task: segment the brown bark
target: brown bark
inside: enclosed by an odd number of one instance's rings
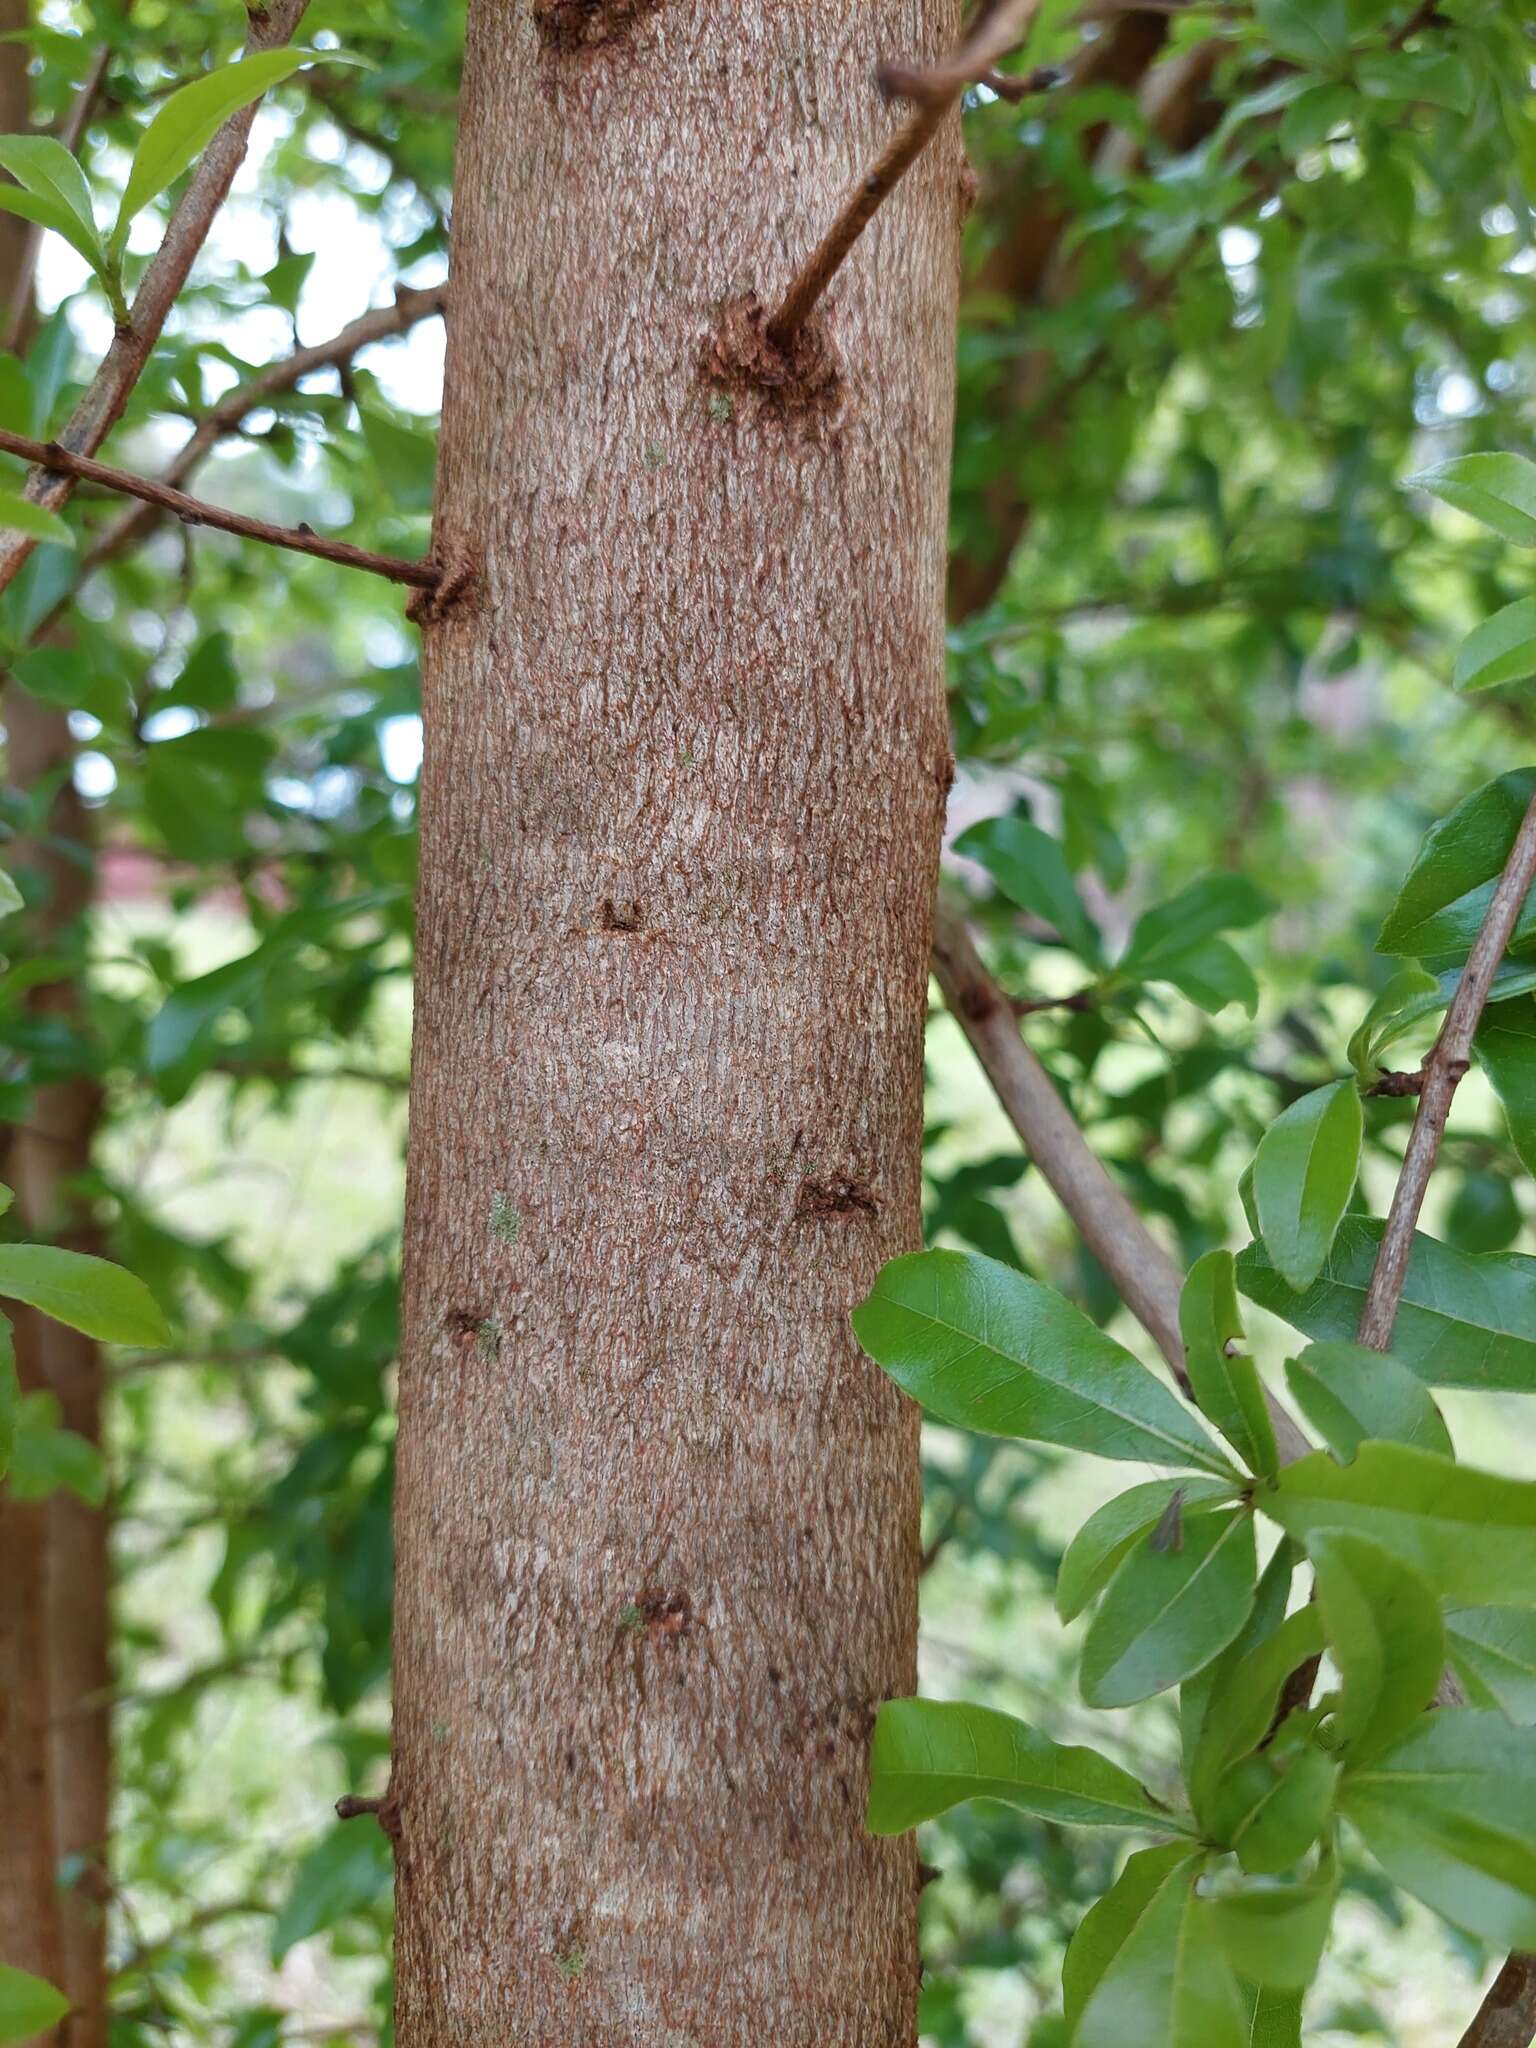
[[[918,1418],[852,1344],[847,1317],[884,1258],[917,1242],[922,1027],[938,834],[947,779],[941,607],[962,166],[954,122],[871,227],[817,314],[796,364],[753,353],[749,298],[768,306],[897,122],[870,80],[879,58],[941,54],[957,30],[956,0],[884,0],[834,16],[813,0],[474,2],[465,72],[437,538],[441,559],[476,565],[472,593],[425,626],[426,753],[399,1447],[394,1779],[385,1811],[398,1859],[398,2019],[401,2048],[610,2048],[619,2043],[798,2048],[910,2043],[917,1991],[914,1850],[864,1834],[867,1735],[875,1705],[914,1684]]]

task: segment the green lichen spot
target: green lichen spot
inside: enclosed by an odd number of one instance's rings
[[[711,418],[718,423],[726,423],[734,416],[734,402],[728,394],[718,392],[711,395],[708,401],[708,408]]]
[[[508,1245],[517,1241],[521,1225],[520,1212],[513,1206],[508,1196],[499,1192],[492,1197],[489,1215],[489,1225],[492,1236]]]
[[[499,1318],[491,1317],[481,1322],[476,1333],[475,1347],[479,1356],[492,1361],[498,1356],[504,1328]]]
[[[566,1981],[573,1981],[581,1976],[586,1967],[587,1957],[584,1949],[577,1947],[555,1955],[556,1968]]]
[[[618,1617],[618,1625],[621,1631],[628,1633],[639,1633],[645,1629],[645,1617],[641,1608],[632,1601],[622,1609]]]
[[[653,472],[665,466],[668,459],[665,449],[658,442],[648,442],[644,452],[645,467]]]

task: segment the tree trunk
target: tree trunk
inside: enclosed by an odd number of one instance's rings
[[[877,1703],[914,1686],[918,1416],[855,1348],[847,1319],[883,1260],[917,1242],[922,1039],[931,899],[948,766],[941,607],[963,166],[953,123],[865,237],[791,365],[764,349],[748,295],[772,301],[897,120],[871,82],[881,56],[933,56],[954,38],[958,0],[887,0],[839,11],[809,0],[472,0],[463,103],[436,547],[470,584],[424,631],[425,763],[398,1477],[394,1783],[384,1816],[397,1842],[400,2048],[872,2047],[915,2038],[915,1852],[863,1832],[867,1737]]]

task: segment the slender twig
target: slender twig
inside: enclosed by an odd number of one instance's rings
[[[1001,0],[947,62],[926,70],[885,67],[878,75],[887,92],[914,101],[918,108],[855,188],[834,223],[800,269],[766,327],[767,338],[781,350],[790,346],[876,212],[931,142],[966,86],[990,72],[998,60],[1023,39],[1041,0]]]
[[[1532,797],[1437,1038],[1423,1065],[1417,1110],[1358,1329],[1358,1342],[1381,1352],[1389,1348],[1412,1252],[1416,1225],[1441,1144],[1455,1091],[1470,1065],[1473,1039],[1496,971],[1504,955],[1536,874],[1536,799]]]
[[[38,474],[91,483],[153,505],[190,525],[203,526],[369,572],[422,589],[435,589],[441,572],[432,563],[395,558],[315,534],[305,527],[288,528],[214,506],[155,480],[77,454],[57,442],[42,443],[0,427],[0,451],[36,464]]]
[[[1185,1393],[1190,1394],[1178,1313],[1182,1277],[1088,1143],[1045,1070],[1019,1033],[1010,1000],[988,973],[977,954],[962,916],[941,899],[937,907],[932,966],[950,1009],[971,1044],[1032,1161],[1102,1265],[1122,1299],[1158,1345]],[[1312,1449],[1289,1414],[1271,1395],[1269,1404],[1282,1459],[1290,1463]]]
[[[94,455],[124,411],[245,156],[249,136],[260,105],[258,99],[231,116],[207,147],[136,293],[127,325],[121,328],[58,439],[75,454]],[[251,13],[246,52],[252,54],[282,46],[290,40],[306,10],[309,0],[267,0],[267,5]],[[25,494],[32,501],[58,512],[72,496],[77,478],[65,472],[39,473],[29,478]],[[37,545],[35,538],[12,531],[0,536],[0,591],[13,581]]]
[[[1528,2048],[1536,2034],[1536,1955],[1512,1954],[1501,1968],[1460,2044],[1460,2048]]]

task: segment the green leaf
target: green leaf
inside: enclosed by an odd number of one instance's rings
[[[1467,454],[1406,478],[1403,487],[1423,489],[1496,531],[1506,539],[1520,546],[1536,546],[1536,463],[1513,453]]]
[[[1453,1662],[1465,1681],[1477,1682],[1508,1720],[1525,1727],[1536,1726],[1536,1613],[1527,1608],[1488,1606],[1455,1610],[1446,1616],[1448,1643]]]
[[[1526,997],[1489,1007],[1481,1018],[1474,1039],[1474,1051],[1504,1109],[1512,1144],[1526,1170],[1536,1175],[1536,1002]]]
[[[1261,1236],[1273,1264],[1292,1289],[1301,1293],[1311,1285],[1324,1265],[1357,1180],[1364,1123],[1359,1093],[1352,1078],[1310,1092],[1283,1112],[1264,1135],[1254,1160],[1253,1189]]]
[[[1147,1539],[1132,1547],[1116,1569],[1084,1639],[1080,1676],[1083,1699],[1093,1707],[1129,1705],[1172,1687],[1205,1666],[1234,1640],[1247,1618],[1254,1601],[1256,1566],[1253,1519],[1246,1509],[1232,1514],[1204,1513],[1183,1520],[1180,1543],[1156,1547]]]
[[[1256,1367],[1248,1356],[1229,1355],[1228,1346],[1244,1339],[1237,1301],[1234,1258],[1223,1249],[1204,1255],[1192,1268],[1181,1293],[1179,1312],[1188,1375],[1199,1407],[1255,1474],[1271,1477],[1278,1467],[1276,1439]]]
[[[1284,1883],[1254,1879],[1212,1896],[1208,1904],[1217,1937],[1237,1975],[1248,1983],[1285,1990],[1302,1990],[1313,1980],[1326,1945],[1339,1886],[1338,1863],[1326,1855],[1316,1873],[1302,1880]]]
[[[1536,769],[1526,768],[1509,772],[1475,791],[1428,832],[1378,936],[1377,948],[1384,953],[1420,957],[1466,955],[1478,933],[1536,786]],[[1512,952],[1536,936],[1536,899],[1534,895],[1522,911],[1511,940]]]
[[[52,137],[23,135],[0,135],[0,163],[27,191],[62,205],[71,213],[83,234],[95,245],[97,233],[92,195],[80,164],[64,145]]]
[[[1472,79],[1464,61],[1455,51],[1417,50],[1363,53],[1355,67],[1359,83],[1367,97],[1437,106],[1456,112],[1469,112],[1473,101]]]
[[[1197,956],[1208,940],[1223,931],[1246,928],[1270,913],[1272,902],[1243,877],[1233,875],[1213,875],[1194,882],[1173,898],[1148,910],[1139,920],[1115,972],[1117,981],[1163,978],[1168,967]]]
[[[1462,644],[1457,656],[1453,679],[1456,690],[1471,693],[1522,680],[1536,673],[1536,598],[1524,598],[1507,605],[1473,630]]]
[[[1212,1795],[1210,1822],[1216,1837],[1233,1849],[1243,1870],[1253,1876],[1277,1875],[1296,1867],[1324,1833],[1333,1809],[1340,1775],[1339,1763],[1308,1739],[1288,1740],[1284,1728],[1276,1741],[1259,1754],[1247,1756],[1229,1770]]]
[[[1096,966],[1102,959],[1101,939],[1080,898],[1062,847],[1049,835],[1022,817],[1011,816],[981,821],[958,836],[954,851],[981,864],[1012,903],[1049,923],[1080,958]]]
[[[1120,1910],[1124,1928],[1100,1927],[1103,1938],[1122,1935],[1082,2002],[1072,2038],[1076,2048],[1246,2048],[1247,2036],[1240,1990],[1216,1936],[1207,1904],[1196,1895],[1199,1862],[1185,1858],[1160,1873],[1138,1873],[1132,1896]],[[1154,1890],[1148,1886],[1148,1876],[1161,1876]]]
[[[1095,1598],[1135,1540],[1151,1532],[1166,1516],[1177,1497],[1182,1512],[1197,1512],[1203,1503],[1230,1501],[1236,1488],[1230,1483],[1188,1476],[1149,1482],[1116,1496],[1092,1514],[1069,1543],[1058,1572],[1055,1597],[1058,1616],[1069,1623]]]
[[[1278,53],[1308,67],[1329,71],[1338,69],[1348,49],[1351,32],[1346,0],[1256,0],[1255,13],[1263,35]]]
[[[1536,1947],[1536,1739],[1495,1713],[1470,1709],[1442,1709],[1421,1718],[1415,1732],[1347,1782],[1342,1807],[1391,1878],[1457,1926],[1487,1942],[1522,1951]]]
[[[1203,1744],[1210,1743],[1220,1704],[1226,1700],[1230,1683],[1244,1662],[1283,1627],[1295,1567],[1301,1556],[1299,1547],[1287,1539],[1279,1542],[1259,1578],[1252,1611],[1243,1629],[1228,1650],[1180,1687],[1179,1710],[1181,1755],[1186,1784],[1193,1786],[1197,1776],[1196,1764]]]
[[[1420,1379],[1393,1354],[1381,1354],[1350,1342],[1326,1341],[1309,1347],[1299,1359],[1286,1362],[1287,1383],[1297,1404],[1341,1462],[1353,1460],[1363,1440],[1376,1439],[1403,1443],[1448,1456],[1454,1455],[1450,1435],[1433,1397]]]
[[[1283,1688],[1292,1673],[1324,1649],[1323,1620],[1314,1605],[1309,1605],[1284,1618],[1273,1633],[1255,1645],[1226,1675],[1209,1702],[1189,1770],[1189,1795],[1197,1813],[1206,1820],[1214,1790],[1231,1765],[1260,1745],[1273,1725]]]
[[[1414,962],[1397,970],[1374,999],[1349,1042],[1347,1056],[1362,1085],[1371,1086],[1379,1075],[1381,1053],[1413,1022],[1429,1012],[1425,1007],[1426,999],[1438,999],[1439,979]]]
[[[70,2009],[69,2001],[62,1993],[41,1979],[8,1965],[0,1964],[0,2042],[24,2041],[50,2032]]]
[[[108,1479],[101,1451],[81,1434],[60,1426],[60,1406],[56,1395],[46,1392],[23,1395],[17,1403],[9,1480],[10,1489],[17,1499],[38,1500],[64,1488],[74,1493],[91,1506],[100,1506],[106,1496]]]
[[[227,120],[306,64],[321,61],[355,61],[336,54],[296,46],[249,55],[191,82],[168,97],[141,136],[135,151],[112,237],[114,248],[123,247],[131,220],[164,191],[196,160]]]
[[[24,900],[12,877],[3,870],[0,870],[0,917],[10,916],[24,907]]]
[[[866,1352],[933,1415],[965,1428],[1050,1442],[1112,1458],[1206,1468],[1227,1477],[1231,1468],[1183,1406],[1150,1372],[1059,1295],[1000,1263],[976,1254],[936,1250],[896,1259],[882,1268],[871,1294],[853,1313],[853,1327]]]
[[[142,1282],[122,1268],[103,1259],[55,1247],[23,1244],[0,1245],[0,1296],[21,1301],[97,1340],[133,1346],[153,1345],[167,1341],[169,1334],[163,1314]]]
[[[375,1905],[387,1895],[392,1876],[391,1848],[382,1830],[369,1826],[347,1826],[332,1830],[299,1862],[287,1897],[277,1916],[271,1939],[272,1960],[279,1963],[297,1943]]]
[[[1308,1544],[1329,1648],[1342,1680],[1342,1694],[1333,1718],[1332,1733],[1350,1768],[1370,1759],[1408,1730],[1434,1697],[1445,1663],[1445,1631],[1437,1598],[1424,1579],[1378,1545],[1354,1534],[1322,1531]]]
[[[1323,1451],[1283,1468],[1273,1486],[1260,1492],[1257,1504],[1293,1536],[1306,1543],[1319,1531],[1344,1530],[1375,1542],[1422,1575],[1444,1600],[1464,1605],[1505,1604],[1536,1605],[1536,1484],[1484,1473],[1420,1449],[1368,1441],[1350,1466],[1340,1466]]]
[[[17,532],[41,542],[73,548],[76,541],[70,528],[60,516],[41,505],[33,503],[16,492],[0,491],[0,529]]]
[[[87,232],[71,208],[56,197],[11,186],[0,186],[0,209],[57,233],[71,244],[96,273],[101,274],[105,260],[94,230]]]
[[[1300,1991],[1244,1983],[1241,1988],[1245,2004],[1245,2048],[1302,2048],[1301,2022],[1302,1996]]]
[[[1074,2029],[1088,2000],[1170,1877],[1183,1867],[1197,1871],[1202,1853],[1181,1842],[1138,1851],[1128,1858],[1117,1880],[1084,1915],[1069,1943],[1063,1965],[1063,2006],[1069,2033]]]
[[[993,1798],[1053,1822],[1085,1826],[1142,1826],[1162,1832],[1190,1832],[1189,1819],[1169,1813],[1128,1773],[1092,1749],[1062,1746],[1006,1713],[961,1703],[905,1699],[886,1703],[879,1709],[870,1754],[870,1793],[867,1825],[878,1836],[900,1834],[971,1798]]]
[[[1536,1392],[1536,1259],[1516,1253],[1468,1254],[1418,1233],[1415,1239],[1393,1337],[1393,1355],[1429,1385],[1489,1391]],[[1314,1286],[1298,1296],[1274,1273],[1258,1244],[1238,1255],[1237,1274],[1242,1293],[1313,1338],[1351,1340],[1357,1327],[1385,1225],[1378,1220],[1348,1217],[1339,1230],[1332,1253]]]
[[[1160,976],[1212,1016],[1234,1002],[1240,1003],[1251,1018],[1257,1011],[1259,987],[1245,961],[1226,940],[1215,936],[1187,954],[1172,961],[1160,970]]]

